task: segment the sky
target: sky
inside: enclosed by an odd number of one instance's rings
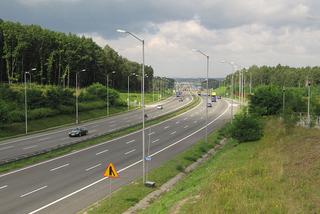
[[[118,33],[115,29],[124,29],[133,33],[145,41],[145,62],[153,67],[156,76],[179,77],[206,77],[206,57],[191,49],[199,49],[210,57],[209,70],[209,77],[223,77],[232,72],[233,67],[220,61],[234,62],[243,67],[267,65],[274,66],[278,64],[287,65],[295,67],[319,65],[320,55],[320,0],[175,0],[35,0],[0,0],[0,17],[4,20],[16,21],[26,24],[37,24],[45,28],[66,33],[70,32],[88,37],[92,37],[94,41],[102,47],[107,44],[117,51],[121,55],[133,61],[141,62],[142,54],[141,43],[129,35]]]

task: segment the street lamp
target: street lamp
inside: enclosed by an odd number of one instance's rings
[[[282,89],[283,95],[283,105],[282,103],[283,111],[282,109],[283,113],[283,118],[284,120],[285,112],[285,92],[286,90],[284,85],[283,87],[283,91]]]
[[[87,71],[85,70],[87,69],[82,69],[84,70],[78,71],[76,73],[76,124],[79,124],[79,114],[78,99],[78,77],[79,73]]]
[[[28,132],[28,125],[27,110],[27,92],[26,79],[26,75],[29,74],[30,80],[31,83],[31,73],[29,71],[25,71],[27,72],[24,72],[24,77],[25,93],[25,134],[29,133]],[[36,71],[36,68],[32,68],[31,71]]]
[[[231,84],[231,124],[233,121],[233,107],[234,91],[234,74],[231,74],[231,79],[232,77]],[[222,59],[221,63],[225,63],[231,65],[233,69],[234,73],[235,71],[235,67],[234,62],[230,62],[223,60]]]
[[[311,83],[308,79],[307,81],[308,85],[308,99],[307,114],[307,119],[308,127],[310,127],[311,120],[310,115],[310,105],[311,91]]]
[[[143,166],[143,182],[145,185],[146,180],[145,173],[145,114],[144,95],[144,75],[145,77],[144,70],[145,65],[144,46],[144,40],[140,38],[134,34],[128,31],[120,29],[118,29],[117,32],[121,33],[125,33],[130,35],[142,43],[142,91],[141,95],[142,111],[142,126],[143,124],[142,131],[142,152],[143,160],[142,158]]]
[[[107,116],[109,116],[109,74],[106,74],[106,80],[107,94]],[[112,70],[111,74],[115,74],[117,72],[113,71]]]
[[[203,52],[197,49],[194,49],[192,50],[201,54],[206,57],[207,61],[207,77],[206,88],[207,92],[206,101],[206,143],[208,143],[208,101],[209,91],[208,87],[209,65],[209,56],[207,55]]]
[[[130,74],[128,76],[128,99],[127,97],[128,101],[127,103],[128,105],[128,110],[129,112],[130,104],[130,76],[133,75],[131,76],[136,76],[136,74],[134,73]]]

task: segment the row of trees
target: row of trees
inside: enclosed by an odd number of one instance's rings
[[[117,52],[107,45],[103,49],[99,46],[90,38],[80,37],[71,33],[67,34],[48,30],[36,25],[25,25],[8,21],[2,21],[0,18],[0,83],[6,83],[10,84],[24,82],[24,72],[29,71],[33,68],[37,70],[31,72],[31,78],[33,83],[55,85],[63,87],[74,87],[76,73],[84,69],[87,71],[80,73],[79,84],[84,87],[96,82],[106,84],[106,77],[108,73],[111,86],[119,90],[127,90],[127,76],[134,73],[140,76],[130,76],[130,88],[138,92],[141,88],[141,64],[129,60],[120,56]],[[157,87],[156,83],[153,79],[153,68],[146,65],[145,70],[146,90],[152,90],[152,88]],[[166,80],[166,85],[171,85],[173,80]]]

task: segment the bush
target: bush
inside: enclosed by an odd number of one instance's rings
[[[86,111],[96,109],[100,109],[106,107],[106,106],[105,102],[101,101],[94,101],[96,102],[91,102],[79,103],[79,111]]]
[[[38,119],[52,116],[57,115],[59,112],[56,110],[49,108],[37,108],[39,109],[34,109],[29,111],[28,114],[28,119],[32,120],[34,119]]]
[[[237,115],[236,115],[234,120],[232,124],[228,127],[228,131],[231,137],[232,137],[240,142],[251,141],[259,140],[262,136],[262,122],[257,117],[245,113]]]
[[[4,124],[8,122],[9,122],[9,115],[8,115],[10,111],[9,108],[9,106],[2,100],[0,100],[0,124]]]
[[[20,110],[12,110],[14,111],[10,111],[8,115],[9,120],[13,122],[20,122],[25,120],[25,116],[24,111]]]

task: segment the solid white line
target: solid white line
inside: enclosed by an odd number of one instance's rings
[[[0,148],[0,151],[12,148],[15,146],[7,146],[5,147]]]
[[[157,139],[151,142],[152,144],[159,141],[161,139]]]
[[[100,152],[96,153],[96,155],[100,155],[100,154],[110,151],[107,149],[105,150],[104,150]]]
[[[131,140],[125,143],[128,144],[129,144],[136,141],[134,138],[133,140]]]
[[[64,167],[69,166],[69,162],[68,164],[65,164],[61,166],[51,169],[50,170],[50,171],[54,171]]]
[[[88,168],[84,171],[88,171],[97,167],[101,165],[101,164],[101,163],[94,166]]]
[[[29,195],[36,192],[41,190],[47,188],[47,186],[42,186],[44,187],[41,187],[37,189],[27,193],[20,196],[21,198]]]
[[[115,141],[119,140],[137,133],[141,132],[142,131],[141,129],[123,136],[104,142],[100,144],[95,145],[82,149],[72,152],[68,154],[64,155],[48,160],[19,169],[3,174],[0,175],[0,178],[16,173],[22,171],[51,162],[57,160],[85,151],[98,147],[108,144]],[[201,100],[199,104],[191,109],[181,114],[151,126],[150,127],[150,128],[155,127],[179,117],[190,112],[197,108],[202,104],[203,100]],[[109,130],[112,131],[116,129],[114,129]],[[91,124],[87,124],[85,125],[89,125]]]
[[[131,150],[123,154],[127,155],[135,151],[137,149],[132,149],[134,150]]]
[[[0,190],[5,188],[9,186],[7,185],[3,185],[5,186],[1,186],[0,189]]]
[[[187,125],[185,126],[184,127],[184,128],[188,128],[190,126]]]
[[[172,135],[176,133],[177,132],[175,131],[170,134]]]
[[[166,129],[167,129],[171,126],[167,126],[165,127],[163,128]]]
[[[38,147],[38,145],[34,145],[27,147],[23,148],[23,150],[25,150],[33,148]]]
[[[56,200],[33,211],[28,214],[34,214],[47,208],[76,194],[93,186],[96,184],[101,182],[107,179],[107,177],[104,177],[94,182],[75,191]],[[203,126],[203,127],[185,137],[174,143],[150,155],[152,157],[174,146],[186,139],[199,132],[203,130],[207,126]],[[128,169],[142,162],[142,160],[140,160],[136,162],[131,164],[124,168],[118,171],[119,173]],[[229,104],[227,109],[221,114],[208,124],[209,125],[210,125],[216,121],[226,113],[230,106],[229,102],[228,104]]]
[[[155,134],[155,132],[152,132],[148,134],[149,136]]]

